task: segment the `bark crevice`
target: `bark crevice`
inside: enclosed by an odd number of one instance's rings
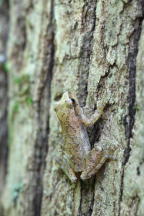
[[[93,35],[95,30],[96,22],[96,1],[94,0],[90,0],[92,1],[86,1],[83,7],[82,13],[81,30],[83,35],[83,39],[81,48],[80,53],[80,60],[78,68],[78,77],[79,81],[78,88],[80,91],[78,96],[80,100],[81,105],[84,106],[85,106],[87,94],[87,87],[89,72],[90,65],[92,52],[93,46]]]
[[[80,57],[78,69],[78,78],[79,82],[78,85],[79,93],[78,95],[81,106],[85,106],[86,105],[87,89],[89,72],[90,66],[91,58],[93,47],[93,36],[95,31],[96,23],[96,6],[97,2],[96,0],[92,0],[90,1],[86,1],[84,5],[82,10],[81,31],[83,35],[83,39],[81,48],[80,53]],[[89,216],[92,215],[93,211],[94,199],[95,192],[94,191],[95,180],[93,179],[85,183],[81,183],[81,195],[79,211],[79,215],[85,215]],[[89,204],[90,205],[86,206],[86,200],[88,200]]]

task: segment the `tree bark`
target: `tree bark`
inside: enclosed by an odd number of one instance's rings
[[[8,3],[6,0],[2,6],[1,4],[0,11],[0,215],[2,215],[3,209],[2,205],[1,204],[1,198],[2,196],[5,183],[7,170],[8,148],[8,123],[7,118],[8,98],[8,78],[6,66],[5,61],[6,63],[6,47],[8,31]]]
[[[142,216],[144,212],[144,186],[143,182],[144,172],[144,153],[143,148],[144,132],[144,119],[143,115],[144,97],[143,89],[144,81],[143,69],[144,65],[144,21],[144,0],[84,0],[75,1],[57,0],[29,0],[23,1],[11,0],[9,11],[10,17],[8,45],[8,59],[7,63],[9,80],[9,112],[8,116],[9,132],[9,154],[7,179],[2,198],[2,203],[5,216],[91,216],[121,216]],[[99,146],[105,149],[111,147],[116,149],[114,156],[118,160],[112,161],[107,161],[96,176],[86,181],[79,181],[75,184],[71,183],[56,163],[56,159],[61,158],[60,148],[63,142],[58,121],[54,111],[55,103],[62,95],[67,90],[76,92],[80,103],[89,117],[96,108],[97,102],[104,100],[109,100],[109,104],[101,120],[92,128],[88,130],[90,141],[92,147]]]

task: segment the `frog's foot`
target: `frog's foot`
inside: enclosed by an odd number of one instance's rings
[[[69,176],[71,175],[68,176],[71,182],[72,183],[76,183],[77,181],[77,177],[75,176]]]
[[[105,156],[107,160],[117,161],[118,160],[115,156],[108,154],[106,155]]]
[[[76,183],[77,182],[77,178],[72,168],[68,167],[67,169],[63,169],[64,172],[69,179],[72,183]]]
[[[73,170],[71,169],[73,168],[61,166],[61,168],[65,174],[69,179],[72,183],[76,183],[77,179],[77,178]]]
[[[77,178],[74,171],[73,170],[70,166],[68,162],[69,161],[62,160],[64,161],[58,160],[60,161],[56,160],[57,164],[58,164],[60,169],[62,170],[72,183],[76,183],[77,179]]]

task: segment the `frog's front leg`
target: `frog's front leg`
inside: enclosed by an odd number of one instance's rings
[[[102,116],[103,112],[105,106],[104,106],[102,107],[101,108],[101,109],[96,110],[94,114],[89,118],[87,118],[82,112],[81,116],[81,120],[83,124],[87,127],[94,125],[100,118]]]
[[[72,94],[70,94],[70,96],[73,101],[76,113],[78,114],[82,123],[87,127],[94,125],[96,122],[97,121],[99,120],[103,113],[104,109],[106,105],[106,103],[102,102],[101,105],[98,105],[97,110],[95,112],[90,118],[86,117],[87,116],[83,113],[83,109],[80,106],[77,98],[76,95]]]
[[[103,150],[100,150],[93,148],[89,153],[85,159],[85,169],[82,173],[80,177],[83,180],[89,179],[90,178],[96,174],[105,162],[108,159],[112,159],[113,161],[113,156],[111,154],[110,155],[108,151],[104,152]]]

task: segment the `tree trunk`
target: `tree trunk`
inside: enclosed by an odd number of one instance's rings
[[[143,114],[144,98],[143,88],[144,84],[144,45],[144,0],[90,0],[80,1],[42,0],[29,0],[23,1],[11,0],[9,11],[10,16],[8,44],[7,50],[8,56],[7,64],[9,81],[9,111],[8,115],[9,135],[9,154],[7,179],[2,198],[2,204],[5,216],[99,216],[137,216],[142,216],[144,212],[144,153],[143,149],[144,137],[144,118]],[[117,160],[107,161],[97,174],[89,180],[72,184],[55,161],[61,156],[60,148],[63,142],[58,121],[54,109],[55,103],[66,90],[76,92],[80,103],[89,117],[96,108],[97,102],[104,100],[109,100],[109,105],[100,121],[92,128],[88,130],[90,141],[92,147],[99,146],[105,149],[111,147],[116,149],[114,155]]]
[[[2,6],[0,0],[0,215],[2,215],[3,209],[2,205],[1,204],[1,198],[4,191],[3,191],[5,183],[6,178],[8,153],[8,123],[7,118],[8,98],[8,77],[6,67],[6,47],[8,31],[8,3],[9,2],[5,1]]]

